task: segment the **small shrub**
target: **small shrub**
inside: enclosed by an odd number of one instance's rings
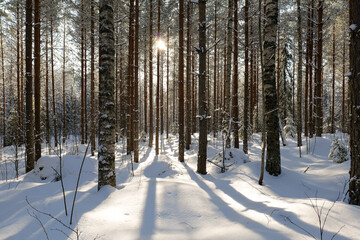
[[[330,152],[328,156],[328,158],[338,163],[341,163],[346,161],[349,160],[349,155],[348,150],[343,142],[341,141],[337,138],[335,138],[332,142]]]

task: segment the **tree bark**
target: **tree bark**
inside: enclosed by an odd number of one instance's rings
[[[239,116],[238,93],[238,1],[236,0],[234,2],[234,28],[233,30],[234,34],[233,45],[234,43],[233,60],[233,67],[232,98],[232,111],[233,127],[234,146],[235,148],[239,148]],[[248,125],[248,109],[247,110],[247,111],[244,115],[244,122],[247,121],[247,126],[244,126],[244,132],[248,133],[247,132],[249,126]],[[249,90],[248,88],[246,92],[247,96],[247,109],[249,104]],[[246,96],[245,94],[245,98],[246,100]],[[245,103],[246,105],[246,101],[245,99]]]
[[[243,140],[243,151],[246,155],[248,152],[248,138],[249,118],[249,114],[248,116],[249,110],[249,0],[245,0],[245,57],[244,62],[245,66],[244,79],[244,119]]]
[[[302,99],[303,95],[302,86],[302,63],[303,65],[302,56],[302,50],[303,52],[302,43],[302,27],[301,6],[301,0],[297,0],[297,13],[298,17],[297,22],[297,29],[298,51],[298,57],[297,78],[297,129],[297,143],[298,147],[302,146]]]
[[[314,98],[315,104],[315,128],[316,136],[320,137],[322,136],[323,128],[323,121],[322,98],[322,91],[323,87],[322,78],[322,58],[323,38],[322,40],[323,32],[323,8],[324,0],[319,0],[317,10],[318,8],[317,30],[317,46],[316,65],[315,88]]]
[[[206,24],[207,26],[206,17],[206,0],[201,0],[198,2],[199,12],[199,46],[198,50],[199,58],[199,85],[198,89],[199,115],[199,147],[197,168],[197,172],[201,174],[206,174],[207,148],[207,110],[206,91],[207,93],[206,84],[206,57],[207,53],[206,44]]]
[[[91,148],[91,155],[94,156],[95,148],[96,148],[95,135],[95,35],[95,19],[94,0],[91,0],[91,18],[90,29],[91,33],[90,38],[91,50],[91,64],[90,62],[91,68],[91,87],[91,114],[90,120],[91,122],[91,134],[90,138]]]
[[[150,0],[150,17],[149,22],[150,20],[149,29],[149,79],[149,147],[153,147],[153,136],[154,132],[153,119],[153,62],[152,64],[153,58],[153,50],[152,52],[153,46],[153,0]]]
[[[266,23],[264,29],[264,48],[263,52],[264,56],[264,69],[263,82],[264,86],[265,108],[266,119],[267,141],[266,169],[269,174],[277,176],[281,173],[280,144],[279,146],[279,128],[278,107],[277,98],[275,70],[276,40],[276,36],[278,24],[278,0],[266,0],[265,3],[266,8],[265,11],[265,15]]]
[[[114,93],[115,78],[114,63],[115,52],[114,35],[114,29],[113,0],[100,0],[99,7],[99,12],[100,16],[99,19],[99,38],[101,49],[100,57],[101,63],[99,70],[100,77],[99,86],[99,140],[98,159],[99,163],[98,170],[99,168],[98,191],[104,186],[107,185],[114,187],[116,186],[115,165],[115,116]]]
[[[135,73],[134,80],[134,112],[134,162],[139,162],[139,95],[138,91],[139,67],[139,18],[139,0],[136,0],[135,3],[135,48],[134,75]]]
[[[40,51],[40,5],[39,0],[35,0],[34,3],[34,94],[35,116],[35,162],[41,157],[41,138],[42,140],[41,131],[41,118],[40,120],[41,94],[40,69],[41,56]]]
[[[360,1],[350,0],[349,10],[350,12],[350,59],[350,69],[351,73],[350,78],[350,99],[351,103],[350,128],[350,146],[351,166],[350,171],[349,194],[349,204],[360,205],[360,97],[359,93],[360,89],[360,58],[359,54],[360,48]]]
[[[184,149],[185,145],[184,126],[184,75],[183,71],[184,67],[184,0],[180,0],[179,3],[179,49],[178,82],[178,105],[179,103],[178,110],[178,115],[179,137],[179,153],[178,158],[180,162],[184,162]]]
[[[187,109],[186,113],[185,129],[186,127],[185,145],[185,149],[190,149],[191,139],[192,124],[191,119],[191,3],[189,0],[187,3],[187,30],[186,51],[186,102],[186,109]]]

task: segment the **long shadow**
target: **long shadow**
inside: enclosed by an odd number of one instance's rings
[[[228,206],[228,204],[212,191],[199,177],[196,173],[185,164],[183,164],[192,180],[197,183],[199,187],[203,189],[210,197],[210,201],[214,203],[214,204],[222,213],[227,219],[233,222],[236,222],[242,225],[247,225],[251,222],[251,227],[254,227],[254,229],[261,229],[265,228],[265,226],[245,216],[240,214],[232,208]],[[279,239],[282,237],[281,233],[276,230],[271,229],[267,229],[271,232],[271,237],[274,239]],[[269,237],[269,232],[255,232],[258,234],[262,234],[265,239]]]
[[[142,222],[140,230],[140,235],[138,239],[141,240],[150,240],[155,231],[156,209],[156,178],[150,178],[148,185],[146,200],[143,211]],[[158,156],[157,155],[154,159],[154,163],[158,160]]]
[[[248,209],[254,209],[265,214],[266,214],[265,210],[272,208],[260,202],[255,202],[249,199],[245,196],[240,193],[230,185],[230,180],[223,180],[215,179],[212,175],[207,175],[203,178],[213,183],[216,187],[234,200],[241,204]],[[284,220],[290,221],[289,219],[293,222],[305,229],[311,233],[316,237],[320,229],[317,226],[311,225],[301,220],[292,212],[287,211],[283,209],[277,208],[273,208],[272,212],[277,214],[272,218],[281,224],[284,224]],[[337,232],[327,231],[325,226],[324,232],[324,236],[331,236]],[[298,227],[292,226],[291,230],[292,229],[302,234],[307,234]],[[313,217],[316,218],[315,212]],[[343,235],[343,239],[347,239]],[[337,234],[341,236],[341,233]],[[291,222],[288,223],[291,224]]]

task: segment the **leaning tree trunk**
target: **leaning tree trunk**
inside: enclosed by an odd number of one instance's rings
[[[199,109],[199,147],[198,158],[197,171],[201,174],[206,174],[207,146],[207,110],[206,91],[207,93],[206,84],[206,57],[207,53],[206,46],[206,0],[200,0],[198,4],[199,10],[199,46],[198,50],[199,58],[199,85],[198,89]]]
[[[278,109],[276,85],[275,70],[276,42],[276,36],[278,24],[278,0],[266,0],[265,3],[266,8],[265,11],[265,16],[266,22],[264,30],[264,47],[263,51],[264,57],[264,74],[263,79],[265,103],[266,124],[267,138],[266,170],[269,174],[277,176],[281,173],[280,144],[279,146],[279,126]]]
[[[114,25],[113,0],[100,0],[99,11],[99,38],[101,49],[100,57],[101,61],[101,64],[99,68],[100,79],[99,84],[99,143],[98,156],[99,164],[98,169],[99,173],[98,180],[98,191],[105,185],[116,186],[115,165],[115,116],[114,93],[115,82],[114,59],[115,55],[114,32]]]
[[[360,89],[360,59],[359,55],[360,49],[360,1],[356,0],[350,0],[350,27],[351,31],[350,48],[350,65],[351,73],[350,80],[351,98],[350,133],[350,143],[351,165],[350,173],[349,194],[349,202],[352,204],[360,205],[360,97],[359,93]]]

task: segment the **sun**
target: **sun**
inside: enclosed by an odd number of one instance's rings
[[[166,48],[166,43],[161,39],[157,39],[156,44],[156,48],[160,50],[166,50],[167,46]]]

